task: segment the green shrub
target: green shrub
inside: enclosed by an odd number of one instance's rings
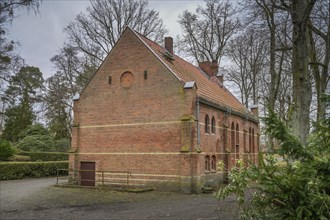
[[[268,155],[259,154],[259,162],[258,166],[253,165],[246,167],[242,161],[238,162],[237,166],[232,169],[228,175],[230,184],[228,186],[219,190],[216,194],[217,199],[222,199],[230,195],[235,194],[241,209],[240,217],[244,219],[330,219],[330,146],[330,117],[318,123],[315,130],[310,136],[308,144],[304,147],[292,133],[291,130],[284,125],[272,111],[269,115],[264,119],[267,126],[267,133],[280,141],[280,147],[276,153],[281,156],[282,162],[270,152]],[[245,188],[253,188],[252,199],[246,200]]]
[[[26,178],[35,178],[51,176],[56,176],[57,172],[57,169],[68,169],[68,162],[66,161],[58,161],[56,162],[0,162],[0,180],[10,180]]]
[[[20,151],[16,154],[24,156],[28,156],[30,157],[32,161],[38,161],[36,160],[43,161],[64,161],[68,160],[68,153],[56,152],[32,152],[24,151]]]
[[[27,136],[18,142],[17,147],[19,149],[25,151],[52,151],[54,146],[55,141],[51,136],[47,135],[33,135],[31,136]]]
[[[43,125],[39,124],[34,124],[36,125],[30,125],[25,129],[18,135],[18,139],[21,140],[28,136],[42,136],[42,135],[46,136],[50,135],[49,132]]]
[[[13,156],[14,152],[14,150],[11,145],[10,142],[1,139],[0,142],[0,161],[4,161],[8,160],[9,157]]]
[[[55,150],[58,152],[68,152],[68,151],[70,147],[70,141],[72,141],[68,138],[61,138],[63,139],[55,140],[55,142],[53,148]]]

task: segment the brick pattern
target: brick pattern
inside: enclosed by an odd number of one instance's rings
[[[230,134],[231,123],[239,124],[239,130],[254,128],[254,132],[258,135],[258,125],[233,115],[227,115],[223,112],[206,105],[201,105],[198,120],[196,116],[196,100],[198,95],[196,87],[189,89],[183,89],[184,82],[180,81],[150,50],[133,31],[127,29],[81,94],[80,99],[74,102],[74,126],[72,132],[72,138],[70,160],[70,170],[80,170],[80,162],[96,162],[96,171],[121,171],[130,172],[130,184],[145,184],[173,190],[196,191],[210,178],[223,179],[223,171],[205,172],[205,155],[216,156],[217,161],[225,159],[227,153],[224,149],[229,149],[233,141]],[[214,134],[205,134],[204,121],[206,113],[210,118],[210,123],[214,116],[216,128]],[[117,184],[125,181],[125,177],[121,174],[107,174],[106,178]],[[243,141],[243,133],[239,133],[239,153],[244,152]],[[228,126],[227,146],[224,146],[223,127]],[[229,161],[229,165],[233,166],[236,157],[231,152],[227,157],[234,161]],[[105,176],[97,172],[96,177],[97,181],[103,180]],[[199,145],[197,139],[197,129],[199,125],[201,141]]]

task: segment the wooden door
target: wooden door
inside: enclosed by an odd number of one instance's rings
[[[81,184],[83,186],[95,186],[95,162],[81,162],[80,170]]]

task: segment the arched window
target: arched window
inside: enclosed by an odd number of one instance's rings
[[[248,162],[248,158],[247,151],[248,153],[247,143],[247,139],[246,141],[247,137],[247,132],[245,129],[243,132],[243,154],[244,152],[243,156],[245,165],[247,166]]]
[[[232,122],[231,129],[231,153],[234,153],[235,151],[235,127],[234,122]]]
[[[211,131],[214,135],[216,131],[215,127],[215,123],[216,124],[214,116],[213,115],[211,122]]]
[[[210,133],[209,122],[209,117],[207,114],[205,117],[205,133]]]
[[[205,156],[205,171],[210,171],[210,156],[206,155],[208,156]]]
[[[255,153],[256,152],[255,149],[255,139],[254,132],[254,128],[252,128],[252,152]]]
[[[254,128],[252,128],[252,136],[251,134],[252,138],[252,148],[253,158],[253,162],[254,164],[256,160],[256,156],[255,152],[256,154],[255,143]]]
[[[214,154],[211,158],[211,170],[214,171],[216,170],[216,157]]]
[[[223,152],[226,152],[227,147],[228,149],[227,142],[227,127],[223,126]]]
[[[244,153],[248,152],[247,151],[246,140],[247,136],[247,132],[248,131],[244,130],[243,135],[243,145]]]
[[[252,134],[251,127],[249,127],[249,153],[252,153]]]
[[[235,151],[236,155],[236,159],[239,159],[239,126],[237,122],[236,127],[236,150]]]
[[[260,141],[260,134],[258,133],[256,137],[257,139],[257,147],[256,145],[257,151],[259,151]]]

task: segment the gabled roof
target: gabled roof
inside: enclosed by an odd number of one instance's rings
[[[209,102],[216,106],[220,106],[229,110],[237,113],[241,116],[252,118],[255,118],[250,111],[242,104],[237,100],[235,96],[231,93],[223,86],[221,86],[215,82],[214,83],[215,79],[210,78],[198,67],[197,67],[174,54],[173,55],[173,59],[169,59],[166,55],[168,53],[166,49],[142,35],[134,31],[133,31],[137,36],[157,57],[183,84],[193,81],[197,84],[197,96],[201,99]]]

